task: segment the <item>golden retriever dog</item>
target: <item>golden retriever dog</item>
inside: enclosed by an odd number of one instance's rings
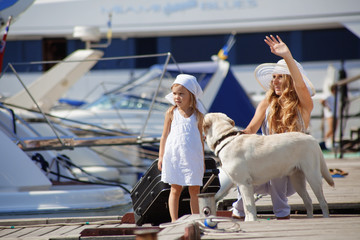
[[[303,200],[307,213],[307,217],[313,217],[313,212],[312,201],[306,189],[306,179],[318,199],[324,217],[329,217],[328,206],[323,194],[322,183],[322,176],[330,186],[334,186],[334,182],[329,172],[318,142],[312,136],[297,132],[286,133],[264,136],[253,134],[242,134],[234,125],[234,121],[222,113],[209,113],[204,116],[203,128],[206,138],[206,142],[208,146],[220,160],[222,165],[222,169],[226,172],[233,182],[238,185],[243,199],[245,214],[245,221],[256,221],[256,211],[253,186],[260,185],[267,182],[272,179],[285,176],[289,176],[293,187]]]

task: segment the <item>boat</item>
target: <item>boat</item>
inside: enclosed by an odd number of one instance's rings
[[[36,0],[9,0],[7,1],[1,1],[0,4],[0,26],[4,26],[9,18],[10,17],[12,18],[11,21],[14,22],[18,19],[20,15],[28,9],[35,1]]]
[[[77,108],[73,107],[68,110],[58,110],[54,108],[50,113],[51,117],[62,119],[54,126],[65,125],[67,130],[61,130],[61,136],[77,135],[84,136],[89,135],[89,129],[93,136],[102,133],[126,136],[133,135],[140,139],[144,137],[154,138],[159,141],[163,127],[164,114],[170,105],[165,101],[164,96],[169,93],[171,84],[179,73],[188,73],[196,76],[204,92],[202,99],[203,104],[208,111],[219,111],[224,112],[234,119],[243,128],[250,120],[255,110],[247,94],[235,77],[227,61],[218,57],[214,56],[212,61],[204,62],[178,63],[152,66],[145,74],[124,85],[109,91],[93,102]],[[88,146],[105,162],[108,167],[89,158],[84,158],[85,154],[74,156],[76,151],[63,150],[65,156],[69,156],[78,165],[83,168],[104,169],[118,168],[120,175],[120,181],[131,186],[135,184],[153,160],[157,158],[158,145],[141,145],[136,152],[131,150],[124,158],[124,151],[129,151],[129,145],[113,146]],[[32,120],[31,125],[43,136],[49,136],[54,135],[46,123]],[[5,103],[11,105],[15,103],[21,106],[24,98],[18,98],[19,94],[14,97],[10,97],[9,100],[22,99],[18,101],[9,101],[5,99]],[[139,156],[144,150],[154,155],[150,158]],[[36,117],[17,112],[22,117],[28,119],[35,119]],[[106,176],[105,171],[91,172],[96,175]],[[26,106],[30,107],[35,105],[26,102]],[[30,88],[41,84],[30,84]],[[108,60],[99,58],[93,61]],[[43,93],[44,97],[52,95]],[[73,133],[68,133],[70,128]],[[123,121],[125,125],[120,125]],[[66,64],[65,60],[62,64]]]
[[[16,134],[26,132],[24,128],[17,122],[20,120],[13,120],[10,130],[6,125],[12,112],[3,109],[0,113],[1,119],[0,135],[2,156],[0,163],[0,218],[6,218],[31,217],[43,215],[55,217],[60,216],[76,214],[92,214],[96,215],[96,212],[101,212],[108,211],[112,209],[121,213],[129,210],[131,201],[129,192],[119,185],[96,181],[86,181],[89,183],[84,185],[84,181],[74,181],[79,179],[72,172],[70,168],[62,164],[54,164],[53,166],[46,164],[45,157],[51,155],[51,152],[43,151],[32,152],[24,151],[22,138],[14,138]]]
[[[38,109],[39,106],[44,112],[48,112],[54,104],[65,92],[96,64],[97,60],[103,56],[103,51],[91,49],[80,49],[75,51],[45,72],[31,82],[26,88],[23,87],[14,92],[9,96],[4,99],[4,102],[15,105],[19,105],[26,108],[33,109]],[[12,74],[17,75],[16,66],[10,65]],[[19,75],[16,81],[25,84]],[[29,96],[29,91],[33,95]]]
[[[154,136],[161,137],[165,113],[170,105],[164,98],[170,91],[170,87],[177,75],[183,73],[194,75],[197,79],[204,92],[201,100],[205,108],[208,112],[224,112],[234,119],[238,126],[244,128],[254,114],[255,109],[247,94],[235,77],[230,67],[230,63],[216,57],[214,61],[202,62],[177,63],[165,65],[155,65],[150,68],[148,72],[130,83],[112,90],[104,94],[99,98],[94,101],[77,108],[63,109],[57,110],[56,108],[51,111],[51,115],[75,121],[66,123],[74,128],[79,127],[80,123],[86,123],[90,126],[100,126],[109,129],[127,131],[140,136]]]
[[[173,4],[162,0],[158,0],[140,4],[132,1],[123,1],[119,3],[114,0],[107,0],[100,2],[85,3],[88,10],[86,15],[80,10],[85,6],[84,2],[72,0],[66,1],[49,1],[37,0],[12,27],[12,32],[8,39],[25,39],[65,38],[67,43],[73,45],[70,35],[74,36],[74,26],[99,26],[97,33],[100,38],[104,37],[108,28],[99,24],[105,20],[109,14],[113,16],[111,24],[114,38],[122,39],[142,37],[152,37],[209,34],[222,34],[232,32],[240,33],[263,32],[271,33],[296,30],[303,31],[311,29],[317,30],[339,28],[344,27],[359,37],[359,15],[356,8],[356,0],[332,3],[328,8],[321,7],[327,2],[323,0],[314,5],[311,11],[303,7],[312,3],[308,0],[304,2],[290,1],[285,4],[278,0],[269,5],[261,1],[248,1],[240,3],[232,0],[219,3],[206,2],[197,5],[194,1],[182,1]],[[319,101],[321,94],[316,94],[315,105],[313,122],[314,126],[311,134],[321,141],[321,129],[320,116],[321,109]],[[245,73],[246,77],[237,77],[249,92],[253,91],[248,89],[249,79],[256,84],[253,77],[254,65],[249,74]],[[309,78],[313,80],[324,78],[327,65],[318,70],[315,75]],[[284,11],[280,11],[278,17],[273,17],[269,8],[281,4]],[[57,13],[66,12],[67,18],[60,17],[56,18],[50,15],[55,14],[53,9],[58,9]],[[252,98],[255,104],[264,96],[259,95]],[[320,64],[333,64],[338,65],[338,60],[325,63],[320,61]],[[310,67],[319,66],[318,62],[309,62]],[[234,71],[237,76],[243,76],[243,71]],[[183,18],[183,14],[189,14],[188,18]],[[166,26],[158,23],[169,22]],[[42,21],[47,18],[51,23]],[[155,11],[157,18],[152,18]],[[359,71],[358,63],[355,70]],[[190,28],[188,22],[193,22]],[[166,48],[172,46],[167,43]],[[323,75],[318,75],[321,70]],[[350,133],[347,129],[346,136]],[[211,21],[207,21],[211,15]],[[346,60],[346,64],[352,61]],[[242,69],[241,64],[238,69]],[[306,70],[310,69],[305,66]],[[119,51],[120,47],[115,51]]]
[[[21,38],[39,35],[47,37],[70,36],[74,26],[82,25],[97,26],[106,19],[108,12],[113,14],[113,35],[122,38],[157,36],[182,35],[227,34],[234,31],[238,33],[263,32],[274,32],[294,30],[338,28],[344,26],[360,37],[359,23],[360,19],[358,0],[331,1],[331,5],[327,0],[318,0],[315,4],[313,0],[291,1],[274,0],[270,3],[262,0],[242,0],[211,1],[179,0],[175,2],[162,0],[155,0],[143,2],[128,0],[119,1],[115,0],[92,1],[88,2],[73,0],[37,0],[23,15],[13,27],[14,38]],[[100,29],[102,33],[106,33],[106,25]],[[275,10],[277,14],[273,15]],[[83,11],[86,7],[87,11]]]
[[[59,216],[75,214],[87,214],[94,215],[98,212],[102,213],[110,210],[114,210],[121,214],[128,211],[131,200],[128,190],[115,184],[104,185],[104,181],[99,181],[101,176],[93,175],[94,169],[88,168],[74,169],[75,164],[66,166],[66,162],[70,163],[69,158],[64,153],[60,155],[48,150],[38,151],[26,151],[26,145],[22,139],[28,137],[39,138],[42,127],[38,127],[41,123],[32,125],[16,116],[14,110],[1,104],[0,115],[0,136],[2,157],[0,163],[0,218],[19,218],[41,216]],[[0,24],[2,28],[8,20],[8,28],[10,21],[15,22],[21,13],[31,6],[34,0],[15,1],[4,1],[0,3]],[[77,151],[70,151],[65,153],[70,156],[77,152],[77,156],[89,157],[89,153],[94,158],[89,149],[82,149],[81,154]],[[114,168],[111,175],[106,166],[106,176],[113,180],[118,180],[118,171]],[[94,172],[99,173],[99,168]],[[89,184],[84,184],[85,179]],[[64,160],[61,164],[60,159]]]

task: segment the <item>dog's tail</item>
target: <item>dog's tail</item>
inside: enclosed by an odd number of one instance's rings
[[[335,185],[332,177],[330,173],[326,163],[323,155],[321,149],[320,151],[320,163],[321,173],[323,177],[330,186],[334,187]]]

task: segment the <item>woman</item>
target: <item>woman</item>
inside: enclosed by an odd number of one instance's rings
[[[264,135],[296,131],[305,132],[309,125],[311,112],[313,108],[313,103],[311,97],[316,93],[311,83],[307,78],[301,65],[294,60],[290,51],[285,43],[277,36],[266,36],[265,42],[269,46],[272,53],[283,58],[276,64],[262,64],[255,69],[255,77],[260,84],[266,91],[266,98],[260,102],[252,119],[249,124],[243,131],[245,134],[254,134],[261,128]],[[272,200],[274,213],[277,219],[290,219],[290,208],[287,202],[287,197],[295,193],[287,176],[282,178],[273,179],[269,182],[260,186],[255,187],[255,193],[270,194]],[[239,195],[238,201],[233,204],[233,217],[238,218],[242,218],[245,216],[243,208],[241,196]]]

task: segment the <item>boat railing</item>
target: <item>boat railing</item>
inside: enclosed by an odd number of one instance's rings
[[[8,66],[14,74],[16,78],[20,83],[38,110],[36,112],[41,114],[44,121],[48,124],[55,136],[56,137],[42,137],[20,138],[16,136],[13,137],[13,141],[20,145],[24,151],[45,150],[52,150],[71,149],[77,147],[107,146],[116,145],[138,145],[150,143],[156,143],[160,141],[160,136],[145,136],[144,134],[156,100],[162,81],[167,70],[168,65],[171,59],[178,67],[179,72],[182,72],[172,54],[170,52],[166,53],[142,55],[104,58],[99,59],[104,61],[111,60],[117,60],[158,57],[166,57],[166,58],[155,93],[152,98],[148,113],[144,124],[139,135],[124,134],[120,136],[118,135],[116,130],[103,128],[100,126],[95,126],[102,130],[115,133],[115,136],[89,137],[60,136],[50,118],[55,116],[45,113],[20,76],[12,63],[8,63]],[[16,108],[22,108],[21,106],[17,106],[4,102],[3,105]],[[66,61],[46,61],[47,64],[49,62],[53,63],[68,62]],[[40,62],[32,62],[29,64],[44,64],[44,61]],[[96,61],[94,60],[88,59],[83,61]],[[65,119],[68,121],[74,121],[70,119]]]
[[[86,137],[64,136],[57,135],[53,137],[44,137],[25,120],[21,117],[15,114],[12,109],[4,106],[7,105],[14,108],[18,108],[32,112],[41,113],[38,111],[21,108],[21,107],[10,104],[3,103],[1,107],[6,109],[12,112],[13,120],[14,124],[17,119],[36,135],[36,137],[19,137],[16,133],[16,123],[11,130],[2,121],[0,124],[4,129],[8,129],[8,132],[11,136],[12,141],[16,143],[25,151],[54,150],[72,149],[76,147],[91,147],[102,146],[125,145],[138,145],[152,143],[156,143],[160,141],[160,136],[152,135],[154,136],[144,136],[140,138],[138,135],[132,135],[125,132],[111,129],[107,129],[96,125],[92,125],[93,127],[97,127],[101,129],[101,131],[89,130],[83,130],[88,131],[96,135],[102,134],[108,136],[96,137]],[[52,118],[66,119],[60,117],[54,116],[50,114],[44,113],[44,114],[47,119]],[[50,121],[55,132],[56,132],[57,127]],[[75,121],[82,124],[87,125],[87,123],[83,123],[75,120],[66,120],[69,121]]]
[[[26,145],[21,148],[25,151],[29,151],[52,150],[57,150],[72,149],[76,147],[90,147],[103,146],[126,145],[138,145],[142,144],[155,143],[159,142],[159,137],[144,137],[140,138],[136,135],[131,135],[127,136],[115,136],[93,137],[84,137],[64,136],[60,136],[61,141],[56,137],[40,137],[32,138],[34,137],[24,138],[19,139]],[[18,140],[17,138],[13,140]]]
[[[333,84],[335,87],[335,104],[334,109],[338,109],[338,102],[340,105],[339,112],[340,116],[337,116],[337,111],[334,111],[334,119],[339,119],[339,126],[340,124],[339,133],[339,138],[338,142],[339,146],[338,151],[339,149],[339,158],[343,158],[344,153],[349,149],[360,151],[360,144],[359,133],[356,139],[353,139],[345,141],[343,137],[344,133],[343,125],[344,125],[346,119],[353,117],[360,117],[360,114],[356,114],[352,116],[347,114],[346,110],[351,102],[347,95],[347,88],[348,84],[355,82],[360,80],[360,74],[354,76],[343,79]],[[334,131],[336,129],[337,121],[333,121],[333,125],[332,127]],[[332,140],[334,147],[335,141],[335,133]],[[338,152],[335,150],[335,157],[338,157]],[[360,132],[360,126],[358,126],[358,132]],[[340,100],[338,99],[340,94]]]

